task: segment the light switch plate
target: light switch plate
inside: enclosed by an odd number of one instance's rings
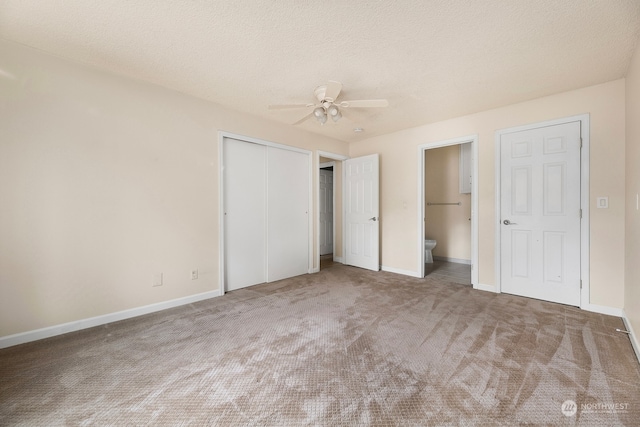
[[[601,208],[605,209],[608,208],[608,197],[598,197],[597,200],[597,208]]]

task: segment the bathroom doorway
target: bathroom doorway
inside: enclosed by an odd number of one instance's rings
[[[419,242],[422,277],[435,277],[454,282],[478,287],[477,254],[477,219],[475,214],[477,210],[477,136],[472,136],[420,146],[421,181],[420,186],[420,196],[421,216]]]

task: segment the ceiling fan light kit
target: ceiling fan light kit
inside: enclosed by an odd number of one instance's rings
[[[313,116],[322,126],[326,123],[329,116],[336,123],[343,117],[340,108],[370,108],[387,107],[389,102],[385,99],[381,99],[346,101],[337,102],[337,99],[342,89],[342,83],[335,81],[329,81],[327,85],[322,85],[315,88],[314,95],[319,103],[315,104],[298,104],[276,105],[268,105],[269,109],[307,108],[314,107],[313,111],[294,124],[298,124],[303,122],[309,117]]]
[[[342,115],[337,106],[332,103],[327,101],[323,101],[320,106],[316,107],[313,111],[314,116],[321,125],[327,122],[327,118],[329,115],[334,122],[338,122],[342,116]]]
[[[327,109],[328,114],[333,117],[334,116],[336,116],[340,114],[340,112],[337,106],[332,104]]]
[[[327,120],[327,114],[325,110],[322,106],[318,106],[320,107],[316,107],[313,111],[313,114],[317,120],[322,126]]]

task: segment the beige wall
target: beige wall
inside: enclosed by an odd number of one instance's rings
[[[453,145],[433,149],[425,150],[425,202],[446,203],[461,203],[461,205],[425,205],[425,239],[436,239],[436,248],[432,251],[435,256],[471,261],[471,253],[471,194],[460,194],[459,189],[459,173],[460,145]]]
[[[624,309],[634,331],[636,340],[640,338],[640,291],[640,269],[638,265],[640,258],[640,212],[637,205],[637,198],[640,193],[640,63],[640,45],[639,43],[627,74],[626,81],[626,214],[625,231],[626,237],[625,244],[626,248],[625,255],[625,296]]]
[[[347,155],[347,144],[228,110],[214,104],[152,85],[96,71],[19,46],[0,41],[0,231],[0,337],[211,291],[219,289],[218,242],[218,131],[225,131],[289,145]],[[164,274],[164,286],[151,287],[154,273]],[[189,271],[199,268],[199,279],[191,281]],[[317,186],[314,181],[314,204]]]
[[[418,230],[419,210],[417,193],[419,145],[475,134],[479,137],[478,155],[479,159],[479,281],[481,285],[495,286],[495,191],[494,137],[497,130],[586,113],[590,114],[591,149],[590,226],[591,247],[590,254],[591,304],[622,309],[624,294],[624,246],[625,156],[625,80],[617,80],[611,82],[466,116],[409,129],[351,144],[350,156],[355,157],[380,152],[381,172],[381,258],[382,266],[419,273],[418,239],[422,238]],[[609,196],[609,209],[595,209],[597,196]]]

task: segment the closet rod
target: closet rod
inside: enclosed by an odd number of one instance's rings
[[[437,205],[461,205],[461,202],[453,203],[438,203],[428,202],[427,204],[428,206]]]

